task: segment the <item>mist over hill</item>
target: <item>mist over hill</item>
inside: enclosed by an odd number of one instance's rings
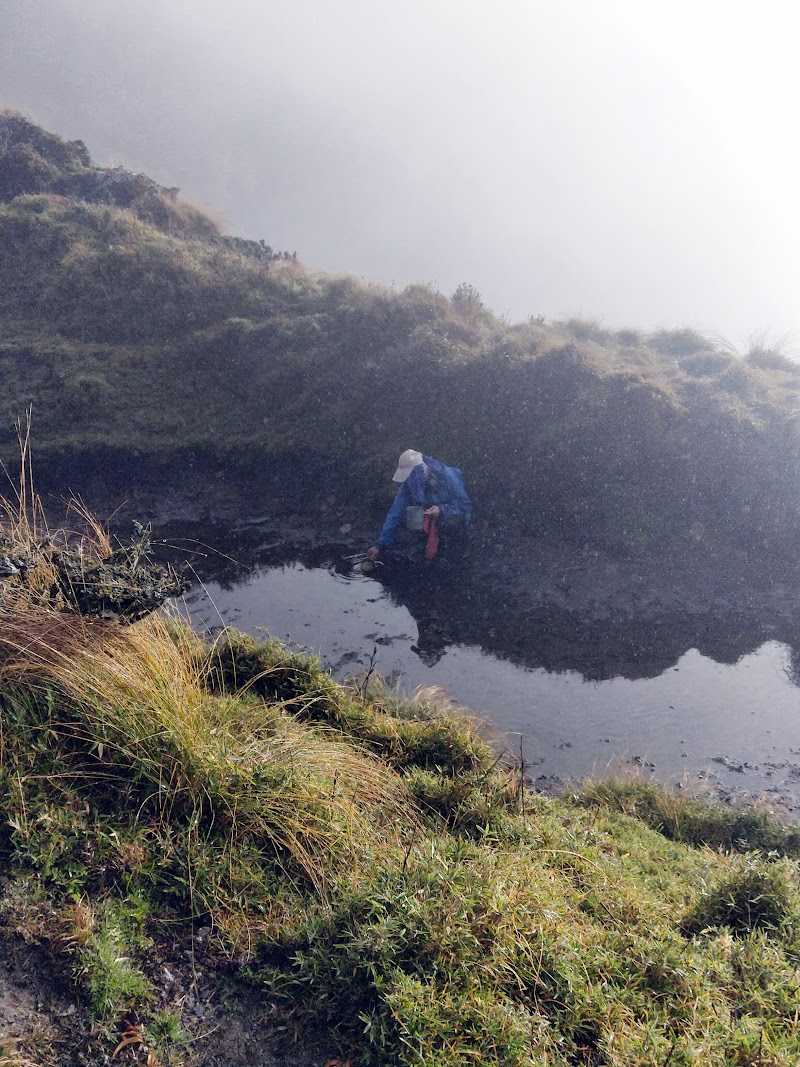
[[[319,273],[260,241],[223,236],[211,219],[144,175],[94,165],[83,142],[67,142],[10,111],[0,117],[0,363],[5,387],[0,402],[0,451],[6,464],[15,460],[14,421],[32,405],[37,468],[42,485],[124,495],[138,483],[257,480],[267,502],[313,510],[321,499],[377,513],[387,499],[390,468],[399,451],[413,446],[462,467],[482,519],[510,524],[522,538],[548,533],[600,543],[625,553],[738,543],[765,555],[797,550],[800,491],[798,440],[793,415],[800,389],[800,368],[767,343],[739,356],[691,330],[613,331],[583,320],[506,322],[492,314],[469,283],[447,296],[420,284],[398,291]]]

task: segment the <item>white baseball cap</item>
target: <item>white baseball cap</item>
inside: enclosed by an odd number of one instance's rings
[[[402,483],[407,479],[413,469],[417,466],[423,463],[423,456],[419,451],[412,449],[407,449],[400,455],[397,469],[392,477],[393,482]]]

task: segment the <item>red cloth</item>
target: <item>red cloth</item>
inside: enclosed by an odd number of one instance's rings
[[[433,559],[437,555],[439,546],[438,521],[438,516],[425,515],[423,521],[423,530],[427,536],[425,552],[425,558],[429,560]]]

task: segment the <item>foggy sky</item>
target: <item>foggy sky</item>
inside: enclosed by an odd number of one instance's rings
[[[477,286],[492,309],[516,321],[530,315],[596,317],[613,326],[692,326],[721,334],[738,344],[754,331],[800,334],[800,210],[796,113],[800,84],[795,48],[800,21],[789,0],[484,0],[0,0],[0,105],[17,107],[65,138],[83,138],[97,163],[117,162],[147,173],[218,215],[226,229],[297,253],[308,266],[399,286],[422,280],[450,294],[462,280]]]

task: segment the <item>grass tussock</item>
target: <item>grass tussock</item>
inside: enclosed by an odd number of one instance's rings
[[[279,642],[260,642],[232,629],[216,645],[210,665],[210,681],[223,689],[238,686],[272,701],[278,700],[301,721],[318,724],[344,734],[398,770],[412,767],[433,768],[444,774],[485,771],[496,764],[498,758],[490,745],[463,715],[442,713],[441,706],[430,692],[423,691],[411,700],[401,698],[375,680],[366,693],[339,685],[310,657],[288,653]]]
[[[634,779],[611,779],[603,781],[586,781],[576,799],[577,803],[588,808],[602,807],[622,812],[638,819],[671,840],[717,850],[772,854],[800,858],[800,831],[797,827],[785,826],[766,811],[751,807],[724,804],[683,795],[660,784]]]
[[[739,937],[761,931],[784,942],[795,953],[800,947],[800,900],[796,865],[789,863],[766,863],[757,857],[744,857],[733,872],[715,880],[712,885],[704,889],[701,897],[683,920],[683,929],[688,934],[698,934],[724,928]]]
[[[207,693],[194,666],[195,637],[176,624],[152,617],[126,629],[106,622],[35,610],[9,621],[0,634],[0,683],[9,695],[9,707],[34,731],[42,730],[64,745],[64,759],[79,772],[128,792],[132,778],[140,811],[148,810],[163,823],[176,819],[189,826],[224,828],[230,846],[242,837],[296,868],[320,887],[324,881],[326,861],[354,862],[366,841],[376,848],[409,822],[408,799],[402,784],[379,764],[320,731],[304,727],[276,703],[266,712],[244,699]],[[31,720],[30,692],[42,695],[47,716]]]
[[[775,336],[765,329],[749,336],[744,357],[746,364],[764,371],[780,371],[796,377],[800,373],[797,357],[798,355],[796,339],[789,335]]]

